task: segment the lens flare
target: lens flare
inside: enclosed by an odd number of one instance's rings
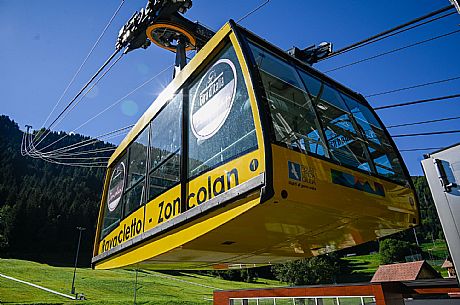
[[[132,100],[124,100],[121,104],[121,110],[124,115],[129,116],[133,116],[137,114],[139,109],[139,108],[136,102]]]

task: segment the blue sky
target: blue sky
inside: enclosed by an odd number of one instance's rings
[[[8,115],[22,127],[26,124],[40,128],[82,61],[119,4],[120,0],[92,1],[22,1],[0,0],[0,36],[2,40],[0,51],[1,98],[0,113]],[[304,47],[324,41],[331,41],[337,49],[447,5],[449,1],[422,0],[354,1],[291,1],[271,0],[267,5],[246,19],[241,24],[281,48],[288,49],[294,45]],[[331,77],[364,95],[446,78],[460,76],[460,33],[371,61],[328,73]],[[124,57],[111,72],[55,129],[71,131],[84,122],[172,63],[175,54],[153,46],[146,50],[137,50]],[[94,136],[135,123],[170,80],[172,71],[168,70],[149,84],[78,131],[83,134]],[[323,61],[315,66],[321,72],[366,57],[438,35],[459,29],[460,15],[456,14],[441,20],[361,49]],[[61,109],[112,52],[118,31],[134,12],[144,6],[146,0],[126,0],[121,11],[58,108]],[[195,0],[192,8],[186,15],[189,19],[197,20],[217,30],[231,17],[236,20],[264,1],[257,0],[235,1]],[[380,118],[388,125],[460,115],[460,98],[441,102],[379,111]],[[370,98],[371,105],[376,106],[459,93],[460,79],[452,82]],[[399,149],[445,146],[460,142],[460,134],[396,139]],[[447,122],[390,129],[393,134],[459,129],[460,119]],[[420,161],[424,151],[402,153],[412,175],[422,175]]]

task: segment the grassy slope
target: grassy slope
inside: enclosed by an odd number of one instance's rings
[[[427,253],[429,257],[428,263],[436,270],[441,273],[444,278],[448,276],[447,270],[442,268],[441,267],[444,261],[448,255],[448,250],[446,242],[442,240],[437,240],[433,243],[426,243],[421,245],[422,250]]]
[[[343,260],[347,261],[353,270],[352,275],[352,278],[355,274],[358,279],[363,280],[367,278],[370,279],[378,268],[380,258],[378,253],[370,255],[354,256],[343,258]],[[441,268],[441,266],[447,256],[448,251],[446,242],[442,240],[438,240],[433,243],[427,243],[421,244],[422,250],[427,253],[430,258],[428,262],[434,269],[441,273],[443,277],[447,277],[447,270]]]
[[[228,281],[206,276],[183,272],[177,272],[174,276],[150,271],[143,271],[138,273],[138,295],[137,299],[139,304],[211,304],[213,288],[218,289],[233,289],[280,286],[279,282],[263,280],[263,282],[252,284]],[[132,303],[133,299],[135,272],[128,270],[115,270],[105,271],[86,269],[78,269],[76,281],[77,292],[83,292],[88,300],[83,304],[125,304]],[[0,259],[0,273],[15,277],[24,280],[64,293],[69,294],[73,273],[73,268],[61,268],[25,261],[9,259]],[[58,304],[75,303],[61,297],[52,295],[35,288],[0,278],[0,304],[8,303],[29,304]],[[343,259],[349,262],[353,270],[351,276],[348,276],[340,282],[352,282],[369,280],[377,269],[379,265],[379,254],[347,257]],[[421,245],[424,252],[430,252],[435,260],[428,262],[440,272],[440,267],[435,264],[442,264],[447,252],[446,242],[437,241],[434,245],[430,243]],[[442,275],[446,276],[446,271],[442,269]]]
[[[212,293],[214,289],[236,289],[241,288],[272,287],[280,284],[274,281],[265,281],[252,284],[227,281],[206,276],[182,272],[172,275],[149,271],[138,272],[138,287],[137,298],[138,304],[212,304]],[[77,269],[76,291],[84,293],[87,299],[83,304],[128,304],[133,302],[135,272],[130,270],[103,270]],[[37,284],[60,292],[68,294],[70,290],[73,273],[73,268],[52,267],[47,265],[25,261],[9,259],[0,259],[0,273]],[[73,304],[76,302],[57,296],[53,295],[23,284],[0,278],[0,304]]]

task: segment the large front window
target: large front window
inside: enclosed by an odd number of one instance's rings
[[[358,125],[367,140],[370,157],[375,165],[377,173],[386,177],[403,182],[405,180],[401,164],[392,146],[381,125],[369,109],[363,105],[347,95],[343,94],[342,95]]]
[[[327,157],[342,165],[359,169],[368,172],[372,172],[399,182],[405,182],[403,171],[398,157],[383,128],[368,106],[335,88],[332,84],[313,76],[306,70],[282,59],[273,53],[253,43],[249,43],[258,67],[267,98],[274,130],[276,143],[295,150]]]
[[[251,45],[257,65],[259,66],[263,83],[268,100],[275,133],[276,141],[284,144],[290,148],[313,153],[320,155],[326,155],[325,146],[319,132],[320,128],[311,99],[306,91],[296,70],[291,66],[285,62],[277,58],[270,53],[254,45]]]

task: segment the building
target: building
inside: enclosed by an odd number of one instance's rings
[[[460,299],[460,289],[456,279],[444,279],[425,261],[398,264],[384,265],[378,269],[370,283],[323,285],[261,289],[248,289],[236,290],[214,291],[214,305],[337,305],[402,305],[406,304],[421,305],[460,305]]]

